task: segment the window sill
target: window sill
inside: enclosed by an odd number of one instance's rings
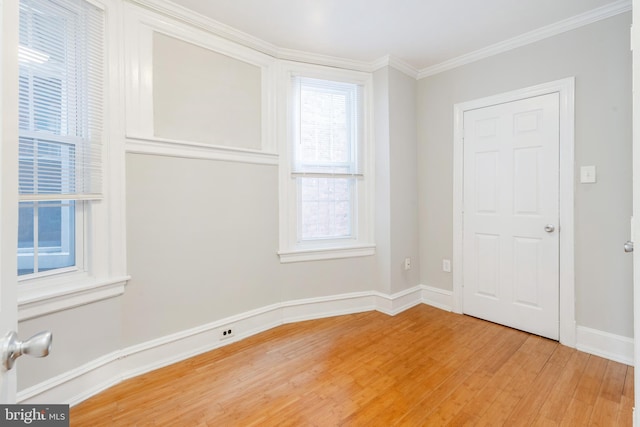
[[[374,255],[376,249],[375,245],[360,245],[362,246],[340,247],[325,248],[303,249],[288,251],[281,251],[278,253],[281,263],[288,263],[322,260],[338,259],[356,257],[369,256]]]
[[[18,320],[21,321],[34,318],[113,297],[123,294],[125,286],[130,276],[103,279],[87,278],[75,281],[69,280],[63,282],[32,285],[27,285],[18,291]]]

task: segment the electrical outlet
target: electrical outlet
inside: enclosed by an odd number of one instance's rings
[[[450,273],[451,271],[451,261],[447,259],[443,259],[442,262],[442,271]]]
[[[219,338],[222,339],[227,339],[234,336],[234,329],[230,326],[223,328],[219,331]]]
[[[410,270],[411,268],[411,258],[407,257],[404,261],[404,269],[406,270]]]

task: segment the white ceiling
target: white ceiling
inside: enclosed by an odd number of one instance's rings
[[[173,0],[173,2],[281,48],[368,62],[372,62],[387,55],[397,57],[417,69],[423,69],[526,33],[608,5],[630,5],[630,0],[244,0]]]

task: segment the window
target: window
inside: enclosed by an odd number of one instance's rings
[[[298,200],[298,241],[353,238],[355,231],[353,227],[356,195],[354,192],[360,164],[357,160],[361,145],[359,141],[362,135],[359,110],[362,108],[361,89],[358,84],[336,82],[298,77],[293,80],[295,101],[294,106],[294,144],[295,158],[293,174],[297,182]]]
[[[19,40],[19,190],[18,275],[24,278],[38,277],[53,272],[64,272],[84,269],[85,218],[91,202],[101,198],[101,165],[103,108],[103,47],[104,19],[102,10],[83,0],[20,0]]]
[[[285,232],[281,236],[280,261],[285,262],[367,255],[373,254],[371,210],[372,202],[370,152],[366,99],[370,84],[368,77],[362,73],[337,72],[329,73],[326,79],[324,73],[298,73],[294,71],[289,74],[288,109],[288,136],[287,152],[282,156],[281,229]]]

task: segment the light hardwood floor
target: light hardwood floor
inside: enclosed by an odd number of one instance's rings
[[[284,325],[233,344],[124,382],[71,409],[71,426],[376,426],[503,425],[632,426],[633,368],[572,349],[550,340],[466,316],[446,312],[421,304],[392,318],[376,311]]]

